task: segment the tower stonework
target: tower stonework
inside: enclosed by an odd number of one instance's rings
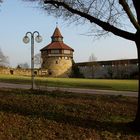
[[[41,51],[42,63],[42,69],[43,69],[47,71],[47,73],[46,75],[50,77],[68,77],[70,76],[72,71],[73,55],[74,50],[63,42],[63,36],[62,36],[58,27],[57,26],[51,38],[52,40],[52,42],[40,50]]]

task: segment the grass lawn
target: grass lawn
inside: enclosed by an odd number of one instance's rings
[[[129,140],[140,139],[140,134],[135,133],[128,127],[127,123],[133,120],[136,112],[137,102],[137,98],[118,96],[107,96],[79,94],[70,93],[66,92],[65,93],[58,91],[52,92],[40,91],[20,90],[0,89],[0,139],[3,140]]]
[[[87,79],[69,78],[51,78],[39,77],[35,77],[35,81],[36,85],[44,85],[48,86],[63,87],[67,87],[84,88],[102,89],[114,90],[127,91],[138,91],[138,80],[117,80],[99,79]],[[0,75],[0,82],[20,83],[29,84],[30,84],[30,77],[23,76],[5,75]]]

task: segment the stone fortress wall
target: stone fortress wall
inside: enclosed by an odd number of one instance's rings
[[[15,68],[5,68],[7,67],[3,68],[5,67],[0,67],[0,74],[3,75],[17,75],[26,76],[30,76],[31,74],[31,70],[29,69],[25,69],[19,68],[21,69]],[[34,70],[35,74],[36,75],[40,75],[41,77],[41,70],[40,69],[36,69]]]
[[[76,63],[76,64],[80,71],[86,79],[87,78],[95,78],[112,79],[137,79],[138,77],[138,60],[136,59],[125,59],[123,60],[116,60],[104,61],[88,62]]]
[[[23,75],[27,76],[31,75],[31,70],[29,69],[21,69],[11,68],[7,68],[1,67],[0,70],[0,74],[7,75],[21,75],[25,76]]]

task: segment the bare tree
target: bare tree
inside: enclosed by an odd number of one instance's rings
[[[0,66],[8,66],[9,64],[9,60],[7,56],[5,56],[0,47]]]
[[[17,65],[17,68],[28,69],[29,69],[29,65],[26,61],[25,63],[21,63]]]
[[[89,66],[89,73],[91,73],[92,78],[94,78],[95,72],[96,72],[98,68],[98,64],[97,61],[96,63],[97,59],[93,53],[92,53],[89,58],[89,63],[90,61]]]
[[[37,68],[38,66],[40,69],[42,61],[41,57],[41,53],[39,53],[35,55],[34,58],[34,62]]]
[[[86,21],[90,22],[92,27],[96,25],[97,32],[98,36],[102,36],[103,34],[110,33],[128,40],[134,41],[136,45],[138,53],[138,62],[140,65],[140,9],[140,4],[139,0],[37,0],[41,2],[43,8],[50,14],[52,14],[56,16],[60,16],[64,18],[65,20],[69,20],[71,19],[77,21],[81,21],[82,18],[85,23],[87,23]],[[140,81],[139,83],[139,87],[138,106],[137,113],[135,119],[131,125],[140,130]],[[90,29],[92,30],[94,36],[94,33],[92,29],[95,29],[95,27]],[[139,74],[140,72],[140,66],[139,68]],[[30,0],[33,1],[38,1],[36,0]],[[140,79],[140,74],[139,76],[139,81]]]
[[[97,61],[97,57],[94,57],[96,56],[92,53],[89,57],[89,62]]]

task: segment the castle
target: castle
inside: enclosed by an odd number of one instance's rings
[[[52,39],[51,43],[46,46],[39,51],[41,51],[42,63],[41,69],[34,69],[35,75],[50,77],[78,77],[80,76],[86,78],[95,78],[100,79],[98,78],[109,79],[137,79],[139,74],[138,70],[139,66],[138,63],[138,59],[131,59],[113,60],[99,61],[87,62],[75,63],[73,66],[73,54],[74,50],[63,42],[63,36],[62,36],[58,27],[56,27],[54,32],[51,38]],[[2,67],[0,68],[0,72],[1,74],[22,75],[31,75],[31,70],[29,69],[21,69],[15,68],[17,69],[10,68],[6,68]],[[74,72],[75,70],[75,75],[73,74]]]
[[[74,50],[63,42],[63,36],[62,36],[58,27],[57,26],[51,38],[52,39],[51,43],[46,46],[40,50],[41,52],[42,61],[41,72],[45,72],[43,73],[40,74],[49,77],[70,77],[72,72],[73,60],[73,54]],[[136,59],[128,59],[124,60],[117,60],[103,61],[89,62],[77,63],[75,64],[77,68],[78,67],[80,73],[86,78],[112,78],[116,79],[118,78],[120,79],[135,78],[137,77],[138,67],[138,60]]]
[[[63,36],[62,36],[58,27],[57,26],[51,38],[52,39],[51,43],[46,46],[40,50],[41,52],[42,64],[41,68],[47,73],[44,74],[48,77],[68,77],[70,76],[72,71],[73,55],[74,50],[63,42]]]

